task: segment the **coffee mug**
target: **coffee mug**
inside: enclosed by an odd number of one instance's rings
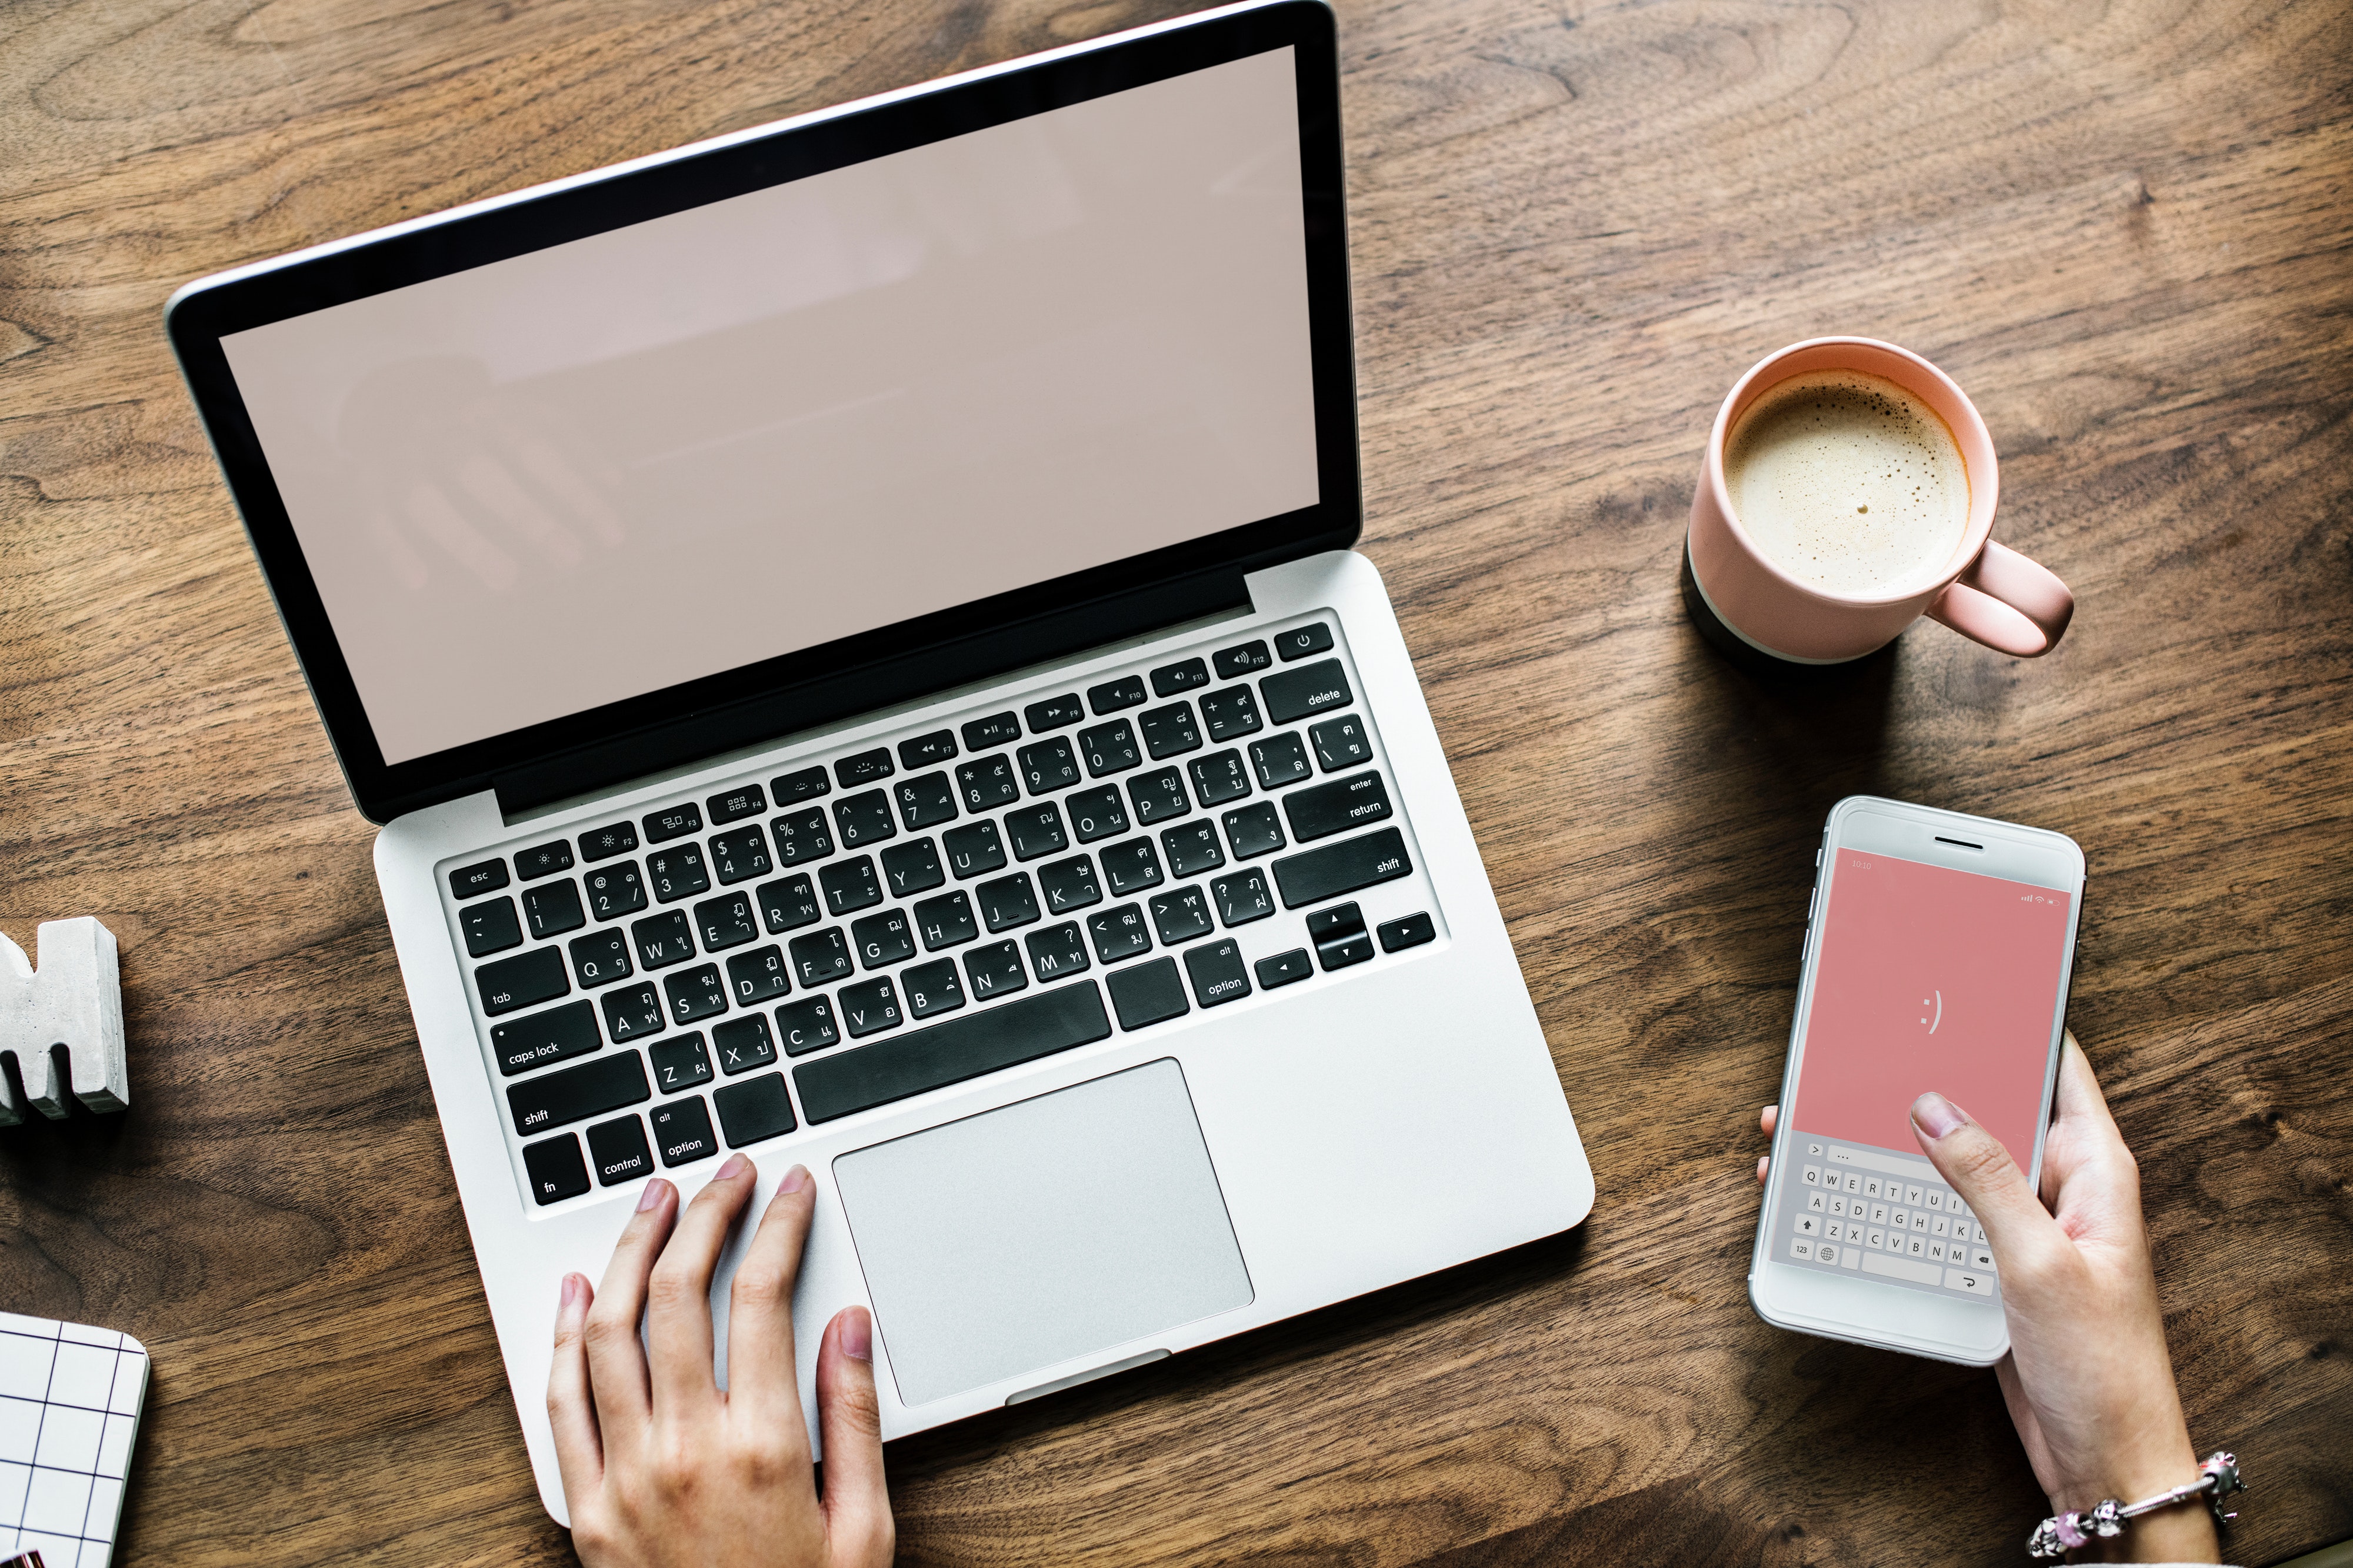
[[[1836,664],[1863,657],[1885,646],[1922,615],[1998,651],[2021,658],[2039,657],[2058,643],[2073,612],[2072,593],[2055,574],[1989,538],[1999,492],[1995,451],[1983,419],[1957,384],[1929,362],[1894,344],[1862,338],[1819,338],[1793,344],[1762,360],[1734,385],[1715,419],[1692,509],[1684,568],[1685,601],[1702,630],[1721,643],[1718,628],[1738,641],[1733,647],[1801,665]],[[1736,515],[1725,475],[1725,449],[1743,416],[1757,399],[1792,377],[1817,372],[1859,372],[1894,383],[1933,410],[1957,445],[1968,485],[1968,508],[1960,543],[1935,576],[1881,597],[1837,593],[1799,581],[1767,556]]]

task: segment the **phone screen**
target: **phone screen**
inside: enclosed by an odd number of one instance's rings
[[[1790,1132],[1781,1146],[1796,1180],[1783,1179],[1770,1257],[1817,1269],[1866,1274],[1892,1283],[1961,1296],[1993,1297],[1999,1286],[1981,1226],[1923,1156],[1909,1124],[1909,1106],[1922,1091],[1939,1090],[2000,1139],[2024,1170],[2031,1166],[2070,937],[2072,896],[2063,890],[1842,847],[1833,853],[1796,1091],[1783,1110]]]

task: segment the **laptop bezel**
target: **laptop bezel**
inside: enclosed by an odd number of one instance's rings
[[[748,130],[200,279],[179,290],[166,307],[166,331],[358,808],[375,823],[493,787],[509,815],[938,689],[944,668],[963,682],[1049,660],[1137,631],[1247,603],[1246,574],[1356,542],[1361,516],[1335,23],[1321,0],[1277,0],[1190,17]],[[220,344],[233,332],[1284,47],[1293,48],[1298,99],[1319,500],[1314,506],[397,763],[386,764]]]

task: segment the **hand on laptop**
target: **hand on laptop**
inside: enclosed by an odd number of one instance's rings
[[[2129,1502],[2197,1478],[2198,1460],[2188,1436],[2169,1360],[2140,1204],[2137,1165],[2117,1131],[2086,1058],[2070,1032],[2065,1038],[2053,1121],[2045,1143],[2041,1202],[2001,1142],[1937,1093],[1921,1095],[1910,1115],[1928,1159],[1978,1215],[1995,1257],[2012,1349],[1995,1370],[2035,1474],[2055,1510],[2086,1509],[2110,1496]],[[2219,1562],[2217,1539],[2209,1510],[2190,1504],[2144,1516],[2111,1545],[2139,1561]],[[1767,1106],[1759,1120],[1768,1136],[1774,1130],[1778,1107]]]
[[[737,1153],[680,1215],[676,1187],[659,1178],[649,1181],[597,1289],[575,1273],[563,1280],[548,1401],[576,1552],[587,1567],[771,1563],[782,1568],[867,1568],[890,1563],[895,1538],[884,1479],[867,1310],[846,1308],[827,1326],[816,1379],[826,1457],[826,1493],[818,1498],[797,1388],[790,1300],[815,1203],[807,1172],[797,1165],[784,1177],[733,1280],[729,1319],[729,1390],[716,1388],[708,1292],[720,1250],[754,1191],[755,1167]],[[651,1364],[638,1329],[643,1312]]]

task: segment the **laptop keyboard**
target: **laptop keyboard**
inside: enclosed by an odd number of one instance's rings
[[[767,776],[447,869],[448,905],[525,1183],[539,1205],[553,1205],[1040,1058],[1176,1019],[1436,941],[1438,922],[1426,906],[1388,911],[1403,879],[1407,904],[1426,905],[1371,723],[1325,619],[1316,619]]]

